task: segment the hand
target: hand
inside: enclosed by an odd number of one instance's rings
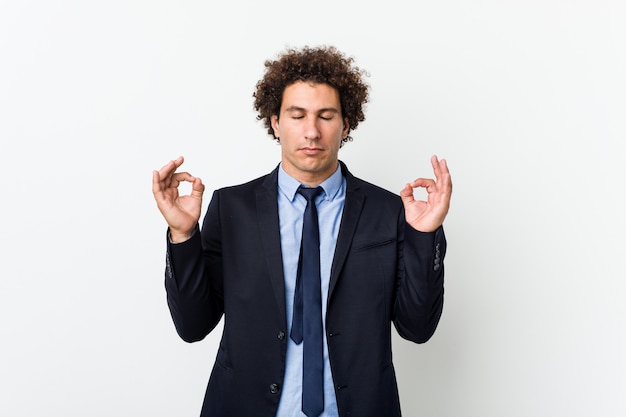
[[[432,155],[431,160],[436,180],[423,178],[419,178],[412,182],[407,184],[400,194],[404,205],[406,221],[416,230],[424,232],[432,232],[442,225],[449,209],[452,188],[451,177],[445,159],[439,161],[436,155]],[[425,188],[428,194],[427,201],[415,200],[413,193],[415,188]]]
[[[174,172],[184,163],[184,159],[181,155],[176,160],[172,160],[158,171],[153,171],[152,184],[152,191],[158,207],[161,213],[167,222],[170,229],[170,237],[173,242],[181,242],[187,240],[192,235],[197,223],[199,222],[201,212],[202,196],[204,189],[201,179],[193,176],[186,172]],[[192,190],[190,195],[180,196],[178,191],[178,187],[181,182],[188,182],[192,183]]]

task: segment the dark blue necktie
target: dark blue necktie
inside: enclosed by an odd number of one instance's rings
[[[291,337],[297,345],[303,342],[302,411],[309,417],[317,417],[324,410],[323,369],[323,334],[322,317],[319,239],[319,227],[315,199],[322,191],[322,187],[312,188],[305,188],[301,186],[297,191],[306,198],[307,204],[304,214],[300,259],[294,299],[294,307]]]

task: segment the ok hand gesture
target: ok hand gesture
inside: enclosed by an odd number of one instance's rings
[[[181,155],[176,160],[172,160],[158,171],[153,171],[152,184],[152,191],[158,207],[161,213],[167,222],[170,229],[170,237],[173,242],[181,242],[186,240],[192,235],[196,225],[199,221],[201,212],[202,196],[205,188],[200,178],[196,178],[187,172],[175,172],[184,163],[184,159]],[[179,194],[178,187],[181,182],[188,182],[192,183],[192,190],[190,195],[180,196]]]
[[[452,189],[451,177],[445,159],[438,160],[437,156],[432,156],[431,161],[436,179],[419,178],[412,182],[407,184],[400,194],[404,205],[406,221],[416,230],[424,232],[431,232],[436,230],[443,222],[448,212],[449,208]],[[415,200],[413,192],[415,188],[425,188],[428,194],[427,201]]]

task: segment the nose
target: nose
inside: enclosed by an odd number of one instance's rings
[[[318,121],[317,117],[307,117],[305,121],[304,130],[304,135],[307,140],[316,140],[320,138],[320,130],[318,125]]]

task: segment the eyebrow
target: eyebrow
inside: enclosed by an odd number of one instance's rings
[[[308,111],[304,108],[299,106],[293,105],[288,107],[283,111],[285,112],[289,112],[298,111],[304,112]],[[333,107],[328,107],[330,108],[323,108],[318,110],[317,113],[331,112],[335,113],[339,113],[339,110]]]

